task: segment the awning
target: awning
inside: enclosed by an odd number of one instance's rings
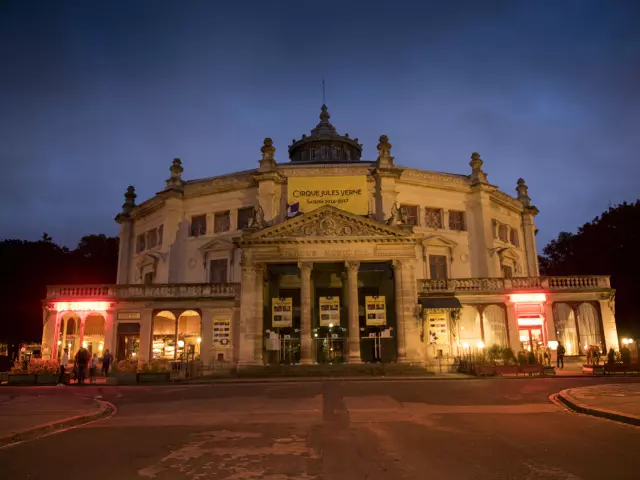
[[[456,297],[427,297],[425,298],[420,298],[419,303],[426,309],[458,309],[463,308],[459,301]]]

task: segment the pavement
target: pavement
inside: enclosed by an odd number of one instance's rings
[[[61,479],[90,477],[94,480],[130,479],[179,480],[296,480],[337,479],[400,480],[438,478],[453,480],[565,480],[638,479],[636,446],[639,432],[636,427],[569,412],[548,398],[558,392],[605,384],[637,388],[639,378],[559,378],[511,380],[471,379],[465,381],[364,379],[357,381],[219,383],[206,385],[45,387],[1,387],[0,395],[15,397],[47,397],[49,405],[97,398],[117,405],[117,414],[81,427],[0,448],[0,478]],[[598,452],[586,461],[584,452]]]
[[[90,397],[76,396],[36,395],[24,395],[12,388],[11,393],[5,394],[6,388],[0,392],[0,446],[36,438],[60,430],[85,423],[107,415],[111,413],[111,406]],[[44,388],[38,390],[46,391]]]
[[[640,426],[640,384],[609,384],[588,386],[562,390],[558,395],[558,399],[577,412],[591,415],[634,425]]]

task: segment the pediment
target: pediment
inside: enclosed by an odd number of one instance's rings
[[[433,234],[435,235],[425,235],[423,240],[423,244],[427,246],[438,246],[447,247],[453,249],[458,245],[456,242],[441,235]]]
[[[140,272],[146,267],[151,267],[152,271],[155,272],[157,265],[160,260],[165,260],[165,255],[159,252],[148,252],[143,254],[137,262],[137,267]]]
[[[228,251],[234,247],[233,243],[231,239],[225,238],[221,239],[215,239],[208,242],[200,247],[199,248],[200,253],[204,255],[204,254],[208,252],[223,251]]]
[[[344,211],[332,206],[325,206],[291,219],[287,221],[250,234],[242,238],[242,242],[270,241],[280,239],[303,239],[320,238],[361,239],[372,239],[376,237],[401,240],[414,238],[412,234],[399,228],[387,225]]]

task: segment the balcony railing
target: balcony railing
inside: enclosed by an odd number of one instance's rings
[[[57,285],[47,287],[47,300],[122,300],[159,298],[166,299],[195,298],[227,298],[236,296],[240,291],[240,284],[234,283],[223,283],[221,284],[161,284],[139,285]]]
[[[442,292],[453,293],[494,293],[520,291],[573,291],[610,289],[610,276],[557,276],[553,277],[525,277],[503,278],[465,278],[442,280],[418,279],[418,293],[426,294]]]

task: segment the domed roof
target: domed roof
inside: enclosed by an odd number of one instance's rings
[[[326,104],[321,106],[320,121],[315,128],[311,130],[311,137],[303,134],[300,140],[293,140],[293,142],[289,147],[289,156],[292,163],[347,163],[360,161],[362,152],[362,145],[358,143],[358,138],[351,139],[348,134],[342,135],[339,134],[329,120],[330,116]]]

